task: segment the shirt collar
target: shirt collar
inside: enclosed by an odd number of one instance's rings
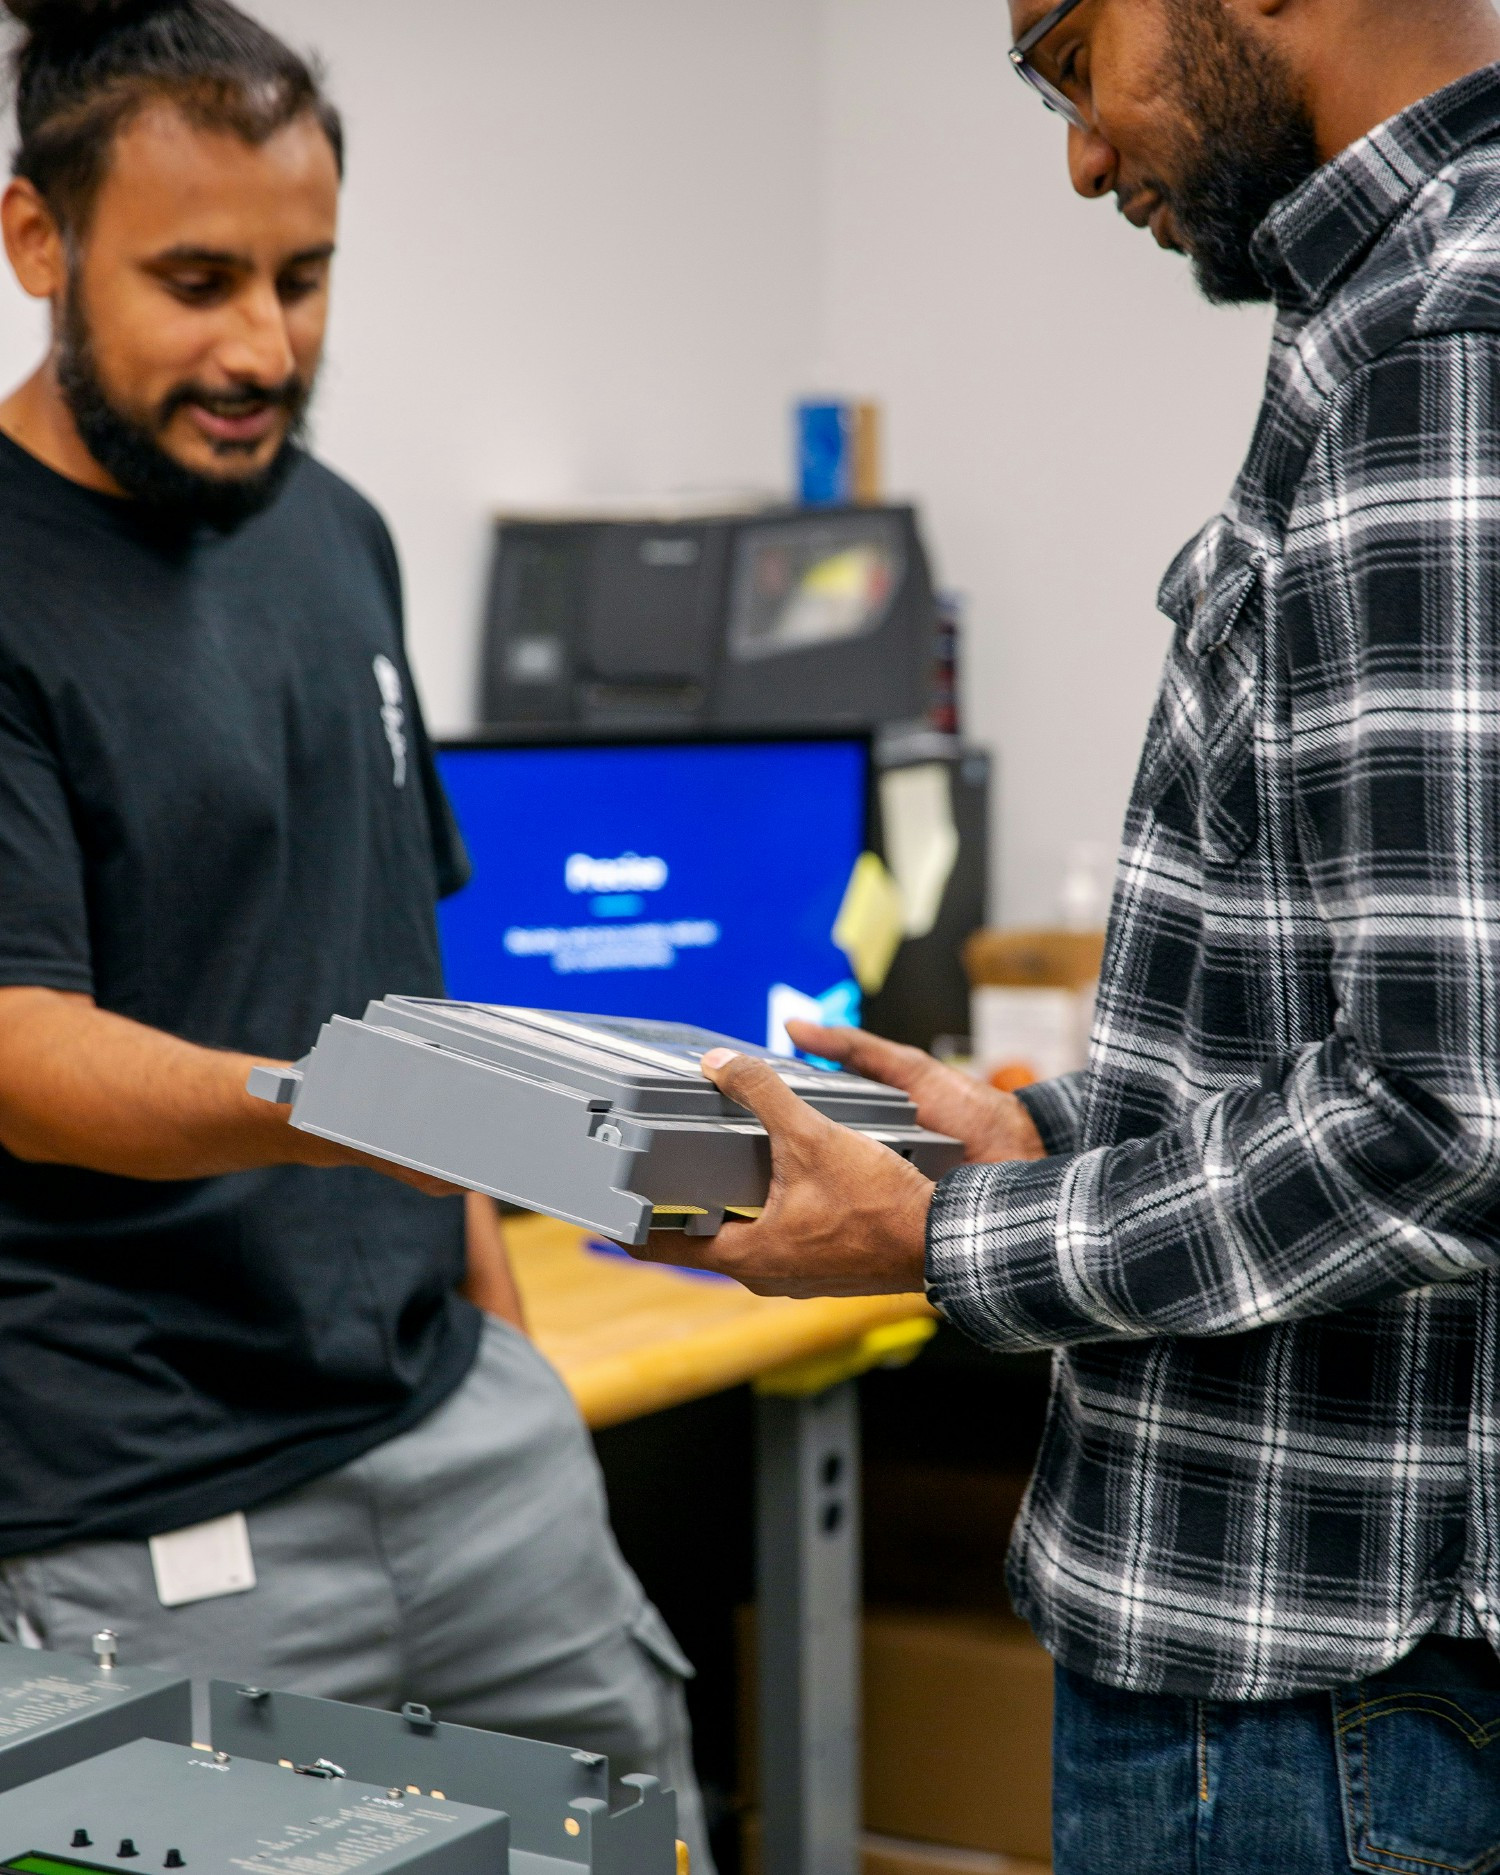
[[[1500,134],[1500,64],[1481,69],[1424,99],[1360,139],[1274,207],[1254,238],[1253,255],[1281,305],[1317,309],[1425,184],[1465,151]]]

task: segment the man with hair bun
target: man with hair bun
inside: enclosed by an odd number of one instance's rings
[[[118,1630],[123,1659],[383,1706],[420,1702],[442,1717],[609,1753],[616,1774],[650,1772],[675,1788],[696,1868],[710,1871],[682,1693],[688,1665],[614,1545],[589,1440],[560,1380],[527,1340],[494,1207],[309,1138],[244,1090],[251,1067],[304,1054],[324,1020],[388,993],[442,994],[434,901],[464,882],[466,860],[439,784],[404,652],[398,560],[375,509],[301,447],[326,332],[344,153],[342,125],[315,68],[228,0],[5,0],[21,29],[12,58],[19,140],[0,222],[16,279],[51,311],[52,341],[39,369],[0,406],[0,1636],[79,1653],[101,1625]]]

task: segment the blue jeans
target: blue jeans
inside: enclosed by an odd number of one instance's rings
[[[1500,1666],[1481,1644],[1428,1640],[1407,1661],[1376,1678],[1330,1693],[1258,1705],[1121,1692],[1058,1669],[1056,1695],[1054,1794],[1055,1875],[1350,1875],[1350,1871],[1394,1871],[1404,1875],[1483,1875],[1500,1868]]]

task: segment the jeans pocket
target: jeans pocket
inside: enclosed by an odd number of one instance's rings
[[[1332,1695],[1348,1852],[1354,1869],[1413,1875],[1486,1875],[1500,1868],[1500,1694],[1381,1689],[1367,1684]]]

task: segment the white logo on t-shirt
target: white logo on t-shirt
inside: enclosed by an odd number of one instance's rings
[[[404,788],[407,774],[408,744],[405,731],[404,691],[400,674],[393,662],[382,654],[373,659],[373,669],[382,699],[381,717],[393,761],[393,781],[397,789]]]

